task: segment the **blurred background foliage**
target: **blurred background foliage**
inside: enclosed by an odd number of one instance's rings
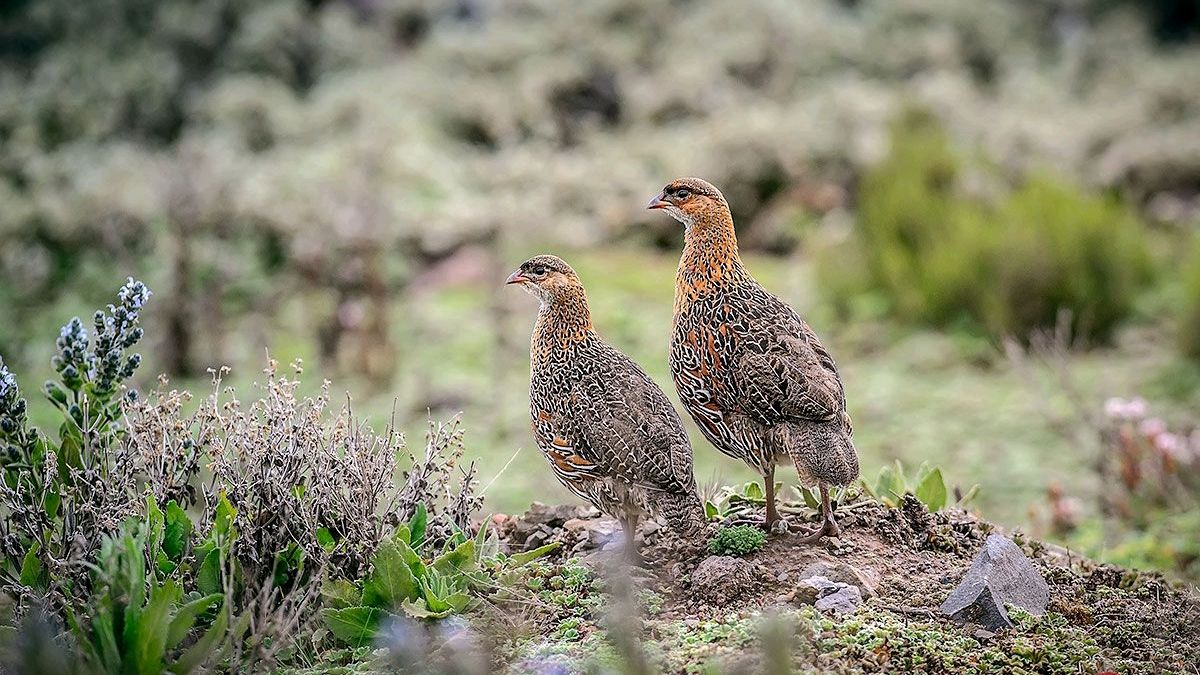
[[[1115,397],[1145,397],[1184,445],[1178,463],[1197,471],[1200,366],[1200,13],[1190,0],[787,0],[558,3],[551,0],[94,0],[23,0],[0,6],[0,353],[29,382],[48,375],[52,338],[66,318],[98,304],[128,274],[143,279],[155,290],[146,380],[161,370],[185,385],[204,379],[207,368],[229,364],[235,383],[257,380],[265,349],[284,362],[300,357],[356,397],[356,410],[381,423],[391,415],[418,434],[427,419],[463,410],[485,480],[512,464],[487,491],[493,509],[518,509],[532,499],[566,500],[531,446],[526,420],[526,342],[534,303],[500,283],[511,268],[534,252],[559,251],[581,270],[601,330],[670,389],[665,363],[673,271],[682,235],[674,222],[643,210],[645,200],[674,175],[703,175],[726,191],[754,273],[808,316],[842,363],[865,466],[930,460],[961,484],[980,482],[983,513],[1118,556],[1186,569],[1197,555],[1171,543],[1200,537],[1195,519],[1149,539],[1164,555],[1115,550],[1197,496],[1133,501],[1148,517],[1113,517],[1102,467],[1113,446],[1102,432],[1065,434],[1057,420]],[[1052,329],[1070,335],[1069,348],[1015,368],[1000,345]],[[695,435],[700,480],[743,480],[744,468],[723,460]],[[1083,504],[1072,522],[1044,518],[1071,498]]]

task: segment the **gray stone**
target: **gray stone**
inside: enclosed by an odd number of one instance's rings
[[[802,580],[795,591],[795,598],[806,604],[814,605],[818,610],[831,612],[836,615],[853,614],[862,602],[862,595],[859,587],[842,582],[832,581],[823,576],[818,575]]]
[[[1016,544],[1002,535],[992,534],[988,538],[960,584],[940,606],[940,612],[958,621],[976,624],[990,631],[996,631],[1012,627],[1012,623],[1005,608],[1006,604],[1016,606],[1036,616],[1044,614],[1049,601],[1049,587],[1042,575]]]
[[[820,576],[832,581],[859,587],[863,597],[872,597],[876,595],[879,581],[878,575],[871,570],[859,568],[840,561],[828,559],[821,559],[809,565],[797,576],[801,579],[808,579],[816,576]]]

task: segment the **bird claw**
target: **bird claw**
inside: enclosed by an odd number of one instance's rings
[[[842,534],[840,528],[833,519],[826,518],[820,527],[802,536],[798,539],[798,543],[803,544],[814,544],[819,542],[826,537],[838,537]],[[803,531],[803,529],[793,530],[799,533]]]

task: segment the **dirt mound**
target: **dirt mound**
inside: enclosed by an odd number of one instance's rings
[[[689,630],[732,615],[772,614],[813,603],[812,589],[801,588],[801,582],[815,576],[827,580],[830,586],[856,586],[863,601],[857,615],[938,636],[964,640],[964,649],[1001,654],[1052,648],[1056,640],[1088,643],[1069,659],[1126,673],[1200,670],[1200,600],[1193,592],[1173,585],[1157,574],[1136,572],[1090,561],[1057,547],[1010,534],[1050,585],[1049,619],[1039,623],[1019,622],[1016,629],[993,634],[970,624],[961,626],[940,615],[938,608],[963,577],[988,535],[999,528],[964,511],[929,512],[911,495],[895,509],[873,502],[857,502],[838,509],[843,536],[814,545],[799,544],[797,535],[771,535],[762,549],[743,558],[709,556],[703,538],[682,540],[654,522],[638,532],[642,551],[651,564],[633,576],[664,599],[654,619],[663,627],[675,622]],[[529,513],[506,520],[500,527],[506,543],[517,551],[554,540],[564,543],[559,555],[580,558],[589,564],[615,558],[620,526],[589,508],[535,506]],[[910,645],[902,634],[891,637],[898,647],[882,656],[866,654],[866,662],[853,665],[864,673],[901,667]],[[826,653],[819,648],[812,656],[812,664],[842,667],[855,650],[839,647]],[[813,638],[818,646],[837,643],[846,624],[827,624]],[[985,662],[962,672],[990,672]],[[929,672],[961,672],[932,667]],[[1063,672],[1047,664],[1044,672]],[[1059,657],[1048,652],[1046,664]]]

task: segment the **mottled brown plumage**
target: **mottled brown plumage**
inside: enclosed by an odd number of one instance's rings
[[[819,485],[822,497],[823,525],[810,539],[837,532],[828,497],[828,485],[846,486],[858,477],[859,467],[843,390],[835,363],[806,322],[796,312],[755,281],[740,260],[732,217],[723,195],[712,185],[697,178],[683,178],[669,183],[648,207],[666,211],[685,225],[685,246],[677,273],[675,307],[669,362],[682,403],[706,437],[721,452],[744,461],[765,477],[768,528],[780,521],[774,501],[774,468],[779,461],[795,464],[802,485]]]
[[[592,327],[586,294],[574,270],[556,256],[540,255],[525,262],[509,278],[508,283],[520,283],[542,302],[532,334],[530,400],[533,435],[556,477],[573,493],[624,523],[629,554],[636,556],[633,540],[638,518],[645,513],[664,516],[673,527],[688,534],[701,526],[704,516],[693,478],[691,447],[680,418],[663,392],[637,364],[603,340]]]

